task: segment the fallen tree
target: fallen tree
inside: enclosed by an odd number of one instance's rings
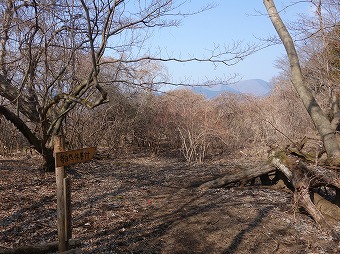
[[[281,171],[292,185],[294,189],[294,200],[298,207],[300,207],[307,211],[318,224],[328,231],[335,239],[339,239],[339,233],[335,229],[340,226],[340,208],[327,200],[319,194],[315,193],[315,189],[322,187],[333,188],[334,190],[340,188],[340,178],[338,172],[333,169],[329,169],[318,166],[307,165],[300,160],[293,156],[290,156],[285,152],[281,150],[273,153],[270,159],[270,161],[275,167]]]
[[[340,221],[340,207],[336,204],[338,195],[334,194],[340,189],[340,177],[339,170],[333,167],[309,164],[303,161],[300,156],[296,156],[296,152],[292,153],[292,148],[280,149],[271,151],[268,162],[254,163],[247,165],[236,167],[234,171],[229,173],[224,176],[207,182],[199,186],[200,189],[219,188],[226,186],[233,183],[237,183],[241,184],[246,181],[250,182],[259,177],[263,185],[275,185],[278,181],[283,181],[292,192],[294,196],[294,202],[298,208],[302,208],[323,228],[332,235],[334,239],[339,239]],[[333,198],[328,199],[316,192],[322,188],[329,189],[333,194]],[[275,172],[274,177],[268,176]]]
[[[264,161],[262,162],[252,163],[248,165],[239,165],[235,166],[234,172],[229,173],[221,177],[204,183],[199,186],[200,189],[219,188],[226,186],[233,183],[239,183],[243,184],[254,179],[258,177],[262,177],[262,179],[266,179],[268,174],[275,171],[275,168],[271,165]]]
[[[34,246],[27,246],[9,249],[0,249],[0,254],[21,254],[28,253],[43,254],[47,253],[56,252],[58,249],[58,241],[54,241],[56,242],[47,243],[42,245]],[[79,249],[77,248],[81,246],[80,240],[76,239],[70,239],[69,242],[69,246],[70,250],[62,253],[81,253]]]

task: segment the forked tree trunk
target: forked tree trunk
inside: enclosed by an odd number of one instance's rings
[[[270,18],[286,50],[290,64],[292,76],[292,82],[299,96],[313,121],[320,135],[330,163],[339,164],[340,159],[340,148],[337,142],[335,134],[335,130],[327,116],[320,107],[316,101],[310,89],[305,85],[301,70],[297,53],[291,36],[279,15],[273,0],[262,0],[266,8]]]

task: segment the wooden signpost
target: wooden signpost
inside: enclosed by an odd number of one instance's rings
[[[69,248],[69,241],[72,237],[71,209],[71,182],[69,177],[66,177],[64,166],[80,163],[87,161],[92,159],[97,149],[94,147],[79,149],[75,150],[65,151],[64,144],[64,137],[60,135],[54,137],[54,145],[56,177],[57,210],[58,241],[58,248],[59,252],[66,252]]]
[[[96,147],[89,147],[91,148],[86,148],[74,150],[57,152],[55,154],[55,159],[56,167],[61,167],[80,163],[85,162],[92,159],[96,151]]]

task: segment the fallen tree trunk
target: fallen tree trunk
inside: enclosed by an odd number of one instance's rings
[[[261,163],[253,164],[236,166],[235,171],[222,177],[213,180],[205,183],[199,186],[200,189],[219,188],[223,187],[229,184],[237,182],[243,182],[251,180],[262,175],[264,175],[275,171],[275,168],[267,162],[259,162]]]
[[[248,164],[249,165],[235,166],[234,170],[224,176],[205,183],[199,186],[200,189],[219,188],[233,183],[249,181],[257,177],[261,178],[262,182],[275,184],[275,182],[281,179],[294,194],[295,203],[306,211],[317,223],[331,234],[335,239],[339,239],[339,234],[335,229],[340,228],[340,208],[313,191],[317,187],[324,186],[339,190],[340,180],[339,172],[336,170],[313,165],[306,165],[293,156],[288,156],[285,151],[278,151],[271,156],[269,161],[265,162]],[[267,174],[276,171],[276,176],[271,180]]]
[[[37,246],[26,246],[17,248],[9,249],[0,249],[0,254],[26,254],[24,253],[31,254],[33,253],[38,254],[42,254],[52,252],[54,252],[58,250],[58,242],[56,241],[57,242],[53,242]],[[73,249],[80,246],[80,241],[76,239],[70,239],[69,242],[69,248]],[[67,253],[81,253],[76,249],[74,250],[68,250],[71,252],[64,252]],[[74,252],[77,251],[79,252]]]
[[[327,185],[328,180],[331,180],[331,182],[337,184],[337,182],[327,178],[326,169],[319,173],[314,166],[312,170],[310,168],[294,158],[287,156],[284,152],[280,151],[273,156],[271,161],[275,167],[281,171],[288,179],[294,188],[294,199],[297,205],[305,209],[313,218],[316,222],[330,233],[335,239],[339,239],[339,234],[335,231],[333,226],[340,224],[338,217],[340,213],[340,208],[332,204],[320,196],[314,194],[310,191],[314,183],[320,184],[320,180],[325,182]],[[313,203],[311,199],[311,193],[314,196],[314,201],[317,201],[317,204]]]
[[[317,178],[317,180],[324,184],[331,185],[340,189],[340,175],[338,171],[337,170],[329,169],[325,167],[310,165],[308,165],[308,170],[310,173],[311,174]]]
[[[340,208],[336,205],[327,200],[317,193],[313,193],[312,200],[313,198],[313,202],[317,208],[318,209],[325,215],[338,222],[340,222]]]

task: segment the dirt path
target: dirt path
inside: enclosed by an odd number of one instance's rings
[[[280,190],[258,187],[239,187],[202,191],[195,188],[198,184],[231,171],[233,167],[232,163],[217,163],[192,167],[173,161],[154,158],[135,158],[129,159],[92,161],[88,163],[75,166],[68,170],[73,182],[72,196],[73,216],[73,237],[81,240],[83,253],[152,253],[177,254],[194,253],[338,253],[340,246],[327,237],[308,216],[296,212],[290,194]],[[55,176],[51,173],[41,173],[35,169],[37,163],[32,160],[2,160],[0,162],[0,249],[55,241],[57,237],[56,218]]]

